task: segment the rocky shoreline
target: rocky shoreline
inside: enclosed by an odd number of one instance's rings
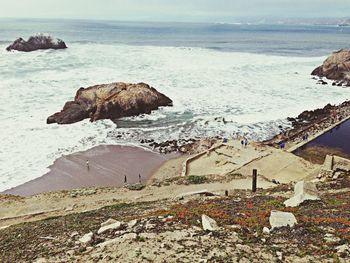
[[[140,143],[145,144],[149,147],[158,152],[162,154],[169,154],[174,152],[178,152],[182,154],[194,154],[208,149],[212,147],[217,141],[222,138],[216,137],[217,138],[187,139],[174,140],[170,140],[163,142],[157,142],[153,140],[141,140]]]
[[[303,141],[306,134],[309,138],[310,137],[326,129],[336,123],[350,116],[350,101],[345,101],[339,105],[335,105],[327,104],[324,108],[320,108],[315,110],[305,111],[295,118],[288,118],[292,125],[292,128],[283,131],[279,134],[275,136],[271,139],[263,142],[265,144],[270,146],[279,147],[283,143],[297,143]]]
[[[340,121],[350,116],[350,101],[346,101],[338,105],[334,105],[328,104],[324,107],[313,110],[307,110],[303,112],[296,117],[290,117],[286,119],[291,123],[291,128],[282,130],[282,127],[280,133],[267,140],[257,143],[261,143],[264,145],[279,147],[281,143],[295,143],[303,141],[303,137],[306,133],[310,137],[329,127],[335,123]],[[176,152],[183,154],[194,154],[208,149],[216,143],[225,139],[217,135],[217,137],[205,138],[192,138],[175,140],[161,141],[156,141],[153,139],[141,139],[137,142],[144,146],[162,154],[168,154]],[[122,138],[127,134],[119,133],[115,136],[118,138]]]
[[[307,110],[303,112],[296,117],[290,117],[286,119],[291,123],[292,127],[281,131],[281,133],[274,136],[270,139],[260,142],[264,145],[279,147],[281,143],[295,143],[303,141],[303,137],[306,133],[308,136],[312,136],[326,129],[335,123],[340,121],[350,116],[350,101],[346,101],[338,105],[334,105],[328,104],[324,107],[313,110]],[[210,148],[215,143],[224,139],[221,137],[216,137],[212,138],[194,138],[175,140],[171,140],[163,142],[157,142],[154,140],[142,139],[138,142],[160,153],[167,154],[174,152],[192,154],[197,153],[201,150],[205,150],[206,147]],[[119,138],[123,138],[123,134],[118,134]]]

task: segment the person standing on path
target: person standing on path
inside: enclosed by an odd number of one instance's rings
[[[124,179],[124,184],[127,184],[127,176],[125,174]]]
[[[141,185],[141,175],[139,173],[139,182]]]
[[[86,164],[88,172],[90,170],[89,161],[90,160],[86,160]]]

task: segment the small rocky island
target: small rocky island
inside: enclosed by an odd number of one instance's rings
[[[350,50],[343,49],[333,53],[332,55],[325,60],[323,64],[315,69],[310,75],[317,76],[320,78],[324,77],[330,80],[334,80],[332,85],[345,86],[350,86]],[[321,80],[320,81],[321,84],[327,84],[325,81]]]
[[[116,83],[98,85],[86,88],[80,88],[77,92],[74,101],[67,102],[61,112],[56,113],[47,119],[48,124],[56,123],[61,124],[69,124],[81,121],[87,118],[92,122],[103,119],[108,119],[115,120],[124,117],[136,116],[142,114],[150,114],[152,110],[155,110],[162,106],[172,106],[172,100],[155,89],[144,83],[133,84],[120,82]]]
[[[31,36],[26,42],[23,38],[19,38],[12,44],[6,48],[7,51],[18,50],[16,51],[29,52],[34,51],[42,49],[66,49],[67,47],[64,41],[60,39],[56,39],[51,37],[51,36],[41,34],[37,34],[39,35]]]

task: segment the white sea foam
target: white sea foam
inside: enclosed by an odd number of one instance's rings
[[[309,75],[313,68],[321,63],[325,58],[284,57],[239,53],[227,53],[197,48],[150,47],[92,44],[70,44],[69,49],[61,51],[42,51],[27,53],[0,51],[0,97],[4,100],[0,105],[1,136],[0,159],[0,191],[20,184],[40,176],[46,172],[55,159],[64,154],[86,149],[102,143],[135,143],[141,138],[152,138],[157,140],[174,139],[184,137],[224,135],[229,136],[236,132],[247,133],[254,139],[263,139],[279,131],[278,125],[288,125],[284,118],[299,114],[302,110],[317,108],[329,103],[339,103],[349,98],[350,91],[337,87],[316,85]],[[77,88],[97,84],[116,81],[133,82],[147,82],[174,100],[174,108],[164,108],[150,115],[123,119],[117,126],[109,120],[92,123],[86,121],[67,126],[46,125],[46,118],[53,113],[59,111],[67,100],[73,100]],[[126,132],[124,140],[117,138],[117,132]],[[220,122],[218,118],[225,118],[226,124]]]

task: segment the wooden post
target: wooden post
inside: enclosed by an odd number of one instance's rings
[[[225,192],[225,196],[229,196],[229,193],[227,189]]]
[[[257,169],[253,169],[252,187],[252,191],[254,194],[257,190]]]

